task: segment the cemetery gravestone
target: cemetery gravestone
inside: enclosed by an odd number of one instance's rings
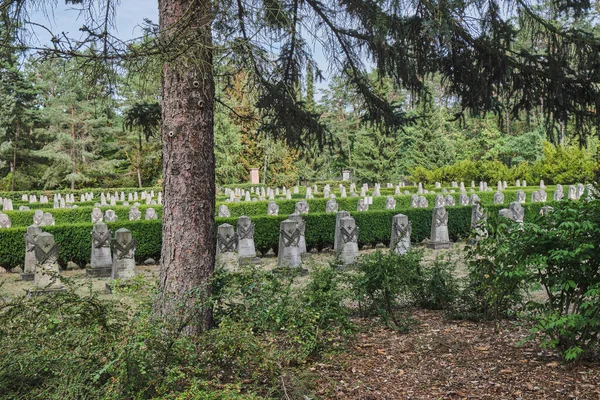
[[[0,213],[0,229],[5,228],[9,228],[12,226],[12,222],[10,218],[6,214],[2,213]]]
[[[345,266],[346,265],[353,263],[358,256],[358,228],[353,217],[347,216],[340,219],[339,225],[340,233],[338,237],[339,242],[336,249],[337,256]]]
[[[412,225],[407,216],[403,214],[398,214],[393,217],[392,224],[392,228],[390,244],[390,248],[396,253],[400,255],[406,254],[410,249],[410,239],[412,231]]]
[[[237,241],[238,239],[237,247],[240,264],[251,262],[255,263],[259,261],[256,256],[254,237],[254,233],[255,227],[249,216],[242,216],[238,218],[237,225]]]
[[[289,215],[288,219],[296,222],[297,227],[300,234],[298,245],[300,254],[305,254],[307,251],[306,241],[305,237],[306,223],[304,219],[298,214],[293,214]]]
[[[338,209],[338,205],[335,199],[331,199],[327,201],[326,206],[326,210],[324,210],[328,213],[337,213]]]
[[[366,211],[368,211],[369,206],[368,203],[369,202],[364,199],[359,199],[357,205],[357,211],[361,212]]]
[[[36,258],[36,263],[34,281],[35,289],[29,292],[32,294],[40,294],[46,292],[50,292],[64,289],[60,280],[59,272],[60,270],[58,262],[59,250],[58,246],[55,242],[53,235],[46,232],[42,232],[37,237],[34,250]]]
[[[52,214],[48,212],[44,212],[42,216],[40,226],[54,226],[55,224],[55,220]]]
[[[269,201],[268,206],[268,215],[274,215],[274,216],[278,215],[279,209],[279,208],[276,202],[272,201]]]
[[[236,257],[235,253],[237,249],[237,235],[235,234],[235,230],[233,226],[229,224],[225,223],[218,226],[217,231],[217,256],[220,261],[228,263],[234,262]]]
[[[448,224],[448,214],[444,207],[435,207],[433,210],[430,241],[428,242],[428,247],[435,249],[451,248],[451,243],[449,239]]]
[[[503,204],[504,202],[504,194],[500,192],[496,192],[494,195],[494,199],[493,200],[494,204]]]
[[[392,196],[387,196],[386,199],[386,210],[395,210],[396,206],[396,201],[394,197]]]
[[[229,208],[225,205],[220,205],[218,208],[218,217],[231,217]]]
[[[343,210],[338,212],[337,211],[336,218],[334,234],[334,241],[333,246],[334,250],[337,250],[337,245],[340,239],[339,240],[339,235],[340,229],[339,231],[340,222],[339,222],[341,218],[350,216],[350,213],[346,211]]]
[[[157,220],[158,218],[158,216],[156,210],[153,208],[147,208],[145,211],[144,219],[147,220]]]
[[[308,214],[309,210],[309,204],[304,200],[300,200],[302,201],[297,202],[295,206],[295,213],[300,214]]]
[[[91,239],[92,237],[90,263],[91,267],[86,269],[86,276],[91,277],[107,277],[111,276],[113,263],[110,246],[111,240],[111,233],[106,224],[102,221],[98,221],[93,226],[91,233]]]
[[[136,207],[131,207],[129,213],[129,220],[131,221],[140,220],[141,218],[141,211]]]
[[[135,252],[137,244],[136,240],[132,238],[132,233],[128,229],[122,228],[115,231],[115,236],[112,242],[113,252],[113,261],[111,275],[112,280],[116,279],[127,280],[133,278],[135,275]]]
[[[106,211],[104,215],[104,220],[107,222],[116,222],[118,218],[118,217],[114,211],[109,209],[109,210]]]
[[[294,220],[286,219],[280,223],[279,251],[278,252],[278,267],[296,267],[302,264],[301,254],[299,246],[300,236],[300,231],[297,224]]]
[[[24,261],[23,272],[20,276],[21,280],[28,281],[34,281],[35,270],[37,261],[35,254],[35,249],[36,243],[38,236],[42,233],[42,229],[37,225],[32,225],[27,228],[27,231],[24,236],[25,240],[25,257]]]

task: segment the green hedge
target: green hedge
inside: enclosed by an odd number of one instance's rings
[[[91,222],[87,224],[72,224],[42,227],[44,231],[52,233],[59,247],[59,262],[64,266],[70,260],[82,266],[90,262],[91,242]],[[109,228],[113,231],[122,228],[126,228],[132,231],[133,237],[137,240],[136,259],[141,262],[150,257],[159,259],[161,250],[162,232],[162,226],[160,220],[150,221],[128,221],[109,223]],[[0,230],[0,240],[2,244],[0,248],[0,266],[10,269],[23,264],[25,253],[24,235],[26,231],[25,226],[16,228],[4,229]]]
[[[244,215],[252,217],[255,216],[266,216],[268,207],[268,201],[264,201],[246,202],[243,201],[239,202],[217,202],[216,209],[221,205],[226,205],[229,209],[232,217],[238,217]],[[336,201],[340,210],[356,211],[358,202],[362,197],[347,197],[345,198],[337,197]],[[321,198],[307,199],[309,206],[310,213],[324,213],[326,204],[329,199]],[[283,200],[274,200],[278,205],[280,214],[290,214],[294,212],[296,202],[301,199]],[[386,202],[386,197],[383,193],[382,188],[382,196],[373,198],[373,204],[369,206],[369,211],[385,210]],[[396,209],[410,209],[410,200],[412,195],[400,195],[398,196],[393,196],[396,200]],[[493,205],[494,190],[484,192],[475,192],[479,197],[484,206]],[[507,190],[503,191],[505,198],[504,206],[507,206],[511,202],[516,201],[516,193],[520,189],[516,188],[513,190]],[[430,210],[434,205],[436,196],[441,193],[423,195],[428,201]],[[539,189],[532,187],[523,188],[527,196],[527,201],[531,200],[531,193]],[[454,197],[457,205],[459,204],[459,200],[460,192],[442,194],[445,196],[449,194]],[[552,199],[553,191],[546,189],[549,199]],[[466,194],[470,196],[471,192]]]
[[[412,223],[412,242],[419,243],[430,236],[432,209],[405,209],[403,210],[385,210],[362,212],[351,212],[359,228],[359,245],[383,243],[387,245],[390,239],[392,217],[399,213],[407,215]],[[73,261],[82,266],[89,262],[91,246],[91,222],[43,227],[44,231],[54,234],[60,249],[60,261],[64,266],[67,261]],[[128,221],[124,220],[107,224],[113,232],[120,228],[130,229],[138,243],[136,251],[136,260],[141,261],[151,257],[156,260],[160,259],[161,243],[161,220],[145,221]],[[335,213],[312,213],[304,216],[306,223],[306,236],[307,248],[320,250],[327,247],[332,248],[334,237]],[[24,257],[24,236],[25,226],[0,230],[0,266],[10,269],[22,264]],[[258,250],[264,253],[270,249],[277,251],[278,246],[280,222],[288,217],[286,213],[282,213],[278,216],[261,216],[252,218],[255,225],[255,245]],[[449,238],[454,241],[468,236],[470,232],[471,207],[449,207],[448,211],[449,215]],[[543,203],[525,204],[526,220],[538,212]],[[505,206],[499,205],[486,206],[492,223],[497,223],[499,210]],[[217,225],[225,223],[237,225],[237,218],[216,218]]]

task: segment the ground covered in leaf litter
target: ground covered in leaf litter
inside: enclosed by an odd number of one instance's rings
[[[417,320],[408,333],[399,333],[367,320],[356,320],[361,329],[347,351],[326,358],[310,368],[317,377],[317,398],[367,400],[394,399],[600,399],[600,360],[581,362],[576,365],[564,365],[554,351],[540,349],[535,343],[529,342],[519,346],[518,342],[528,335],[527,328],[511,321],[502,321],[500,333],[494,333],[494,324],[448,320],[441,311],[414,310],[409,314]]]

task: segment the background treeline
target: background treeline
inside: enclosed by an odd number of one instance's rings
[[[247,182],[249,168],[260,168],[261,182],[271,185],[291,185],[300,182],[325,181],[340,178],[342,169],[350,169],[359,182],[395,182],[402,180],[434,182],[525,179],[532,182],[561,183],[590,182],[598,165],[598,140],[595,126],[577,127],[570,123],[557,124],[544,117],[542,106],[527,113],[510,113],[510,98],[500,103],[497,115],[471,115],[461,112],[456,99],[446,94],[438,77],[430,77],[426,90],[419,94],[401,90],[372,72],[370,79],[378,94],[397,105],[407,123],[403,129],[391,130],[370,123],[367,108],[360,97],[343,78],[333,77],[317,97],[313,67],[308,64],[297,86],[297,102],[320,118],[329,129],[329,141],[322,149],[314,142],[294,149],[269,133],[270,116],[262,113],[244,71],[232,71],[225,65],[219,66],[215,118],[216,180],[220,185]],[[160,105],[160,67],[148,61],[143,68],[125,64],[119,72],[101,71],[91,74],[83,66],[85,58],[78,61],[24,59],[23,53],[0,48],[0,190],[25,190],[66,188],[151,186],[161,182]],[[8,34],[0,25],[0,34]]]

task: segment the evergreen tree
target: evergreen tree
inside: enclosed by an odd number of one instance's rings
[[[33,137],[32,130],[37,118],[36,114],[35,103],[36,92],[20,68],[18,59],[21,54],[21,49],[15,45],[15,34],[14,27],[7,24],[6,13],[0,12],[0,43],[5,42],[13,45],[0,47],[0,137],[2,141],[0,148],[0,171],[8,170],[10,174],[4,173],[10,180],[7,185],[10,190],[15,190],[15,181],[19,173],[19,168],[32,158],[31,152]],[[26,175],[21,174],[24,179]]]

